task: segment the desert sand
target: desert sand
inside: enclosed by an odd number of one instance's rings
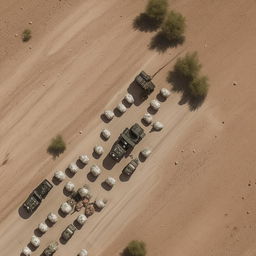
[[[150,48],[150,43],[156,32],[141,32],[133,28],[133,20],[145,8],[146,0],[96,0],[59,1],[1,0],[0,5],[0,42],[0,73],[0,166],[0,245],[1,255],[20,255],[22,248],[28,244],[39,223],[44,221],[49,212],[57,213],[60,204],[66,200],[63,190],[64,182],[56,185],[35,213],[29,218],[25,218],[20,207],[30,193],[44,178],[51,179],[55,171],[66,169],[69,163],[77,160],[80,154],[90,155],[90,164],[79,171],[74,177],[65,179],[74,182],[77,187],[88,183],[95,198],[109,199],[106,208],[92,216],[67,244],[61,244],[57,255],[76,255],[82,248],[86,248],[90,255],[119,255],[130,240],[137,239],[147,242],[148,255],[253,255],[255,251],[256,214],[255,197],[256,190],[255,163],[255,85],[256,3],[252,0],[219,1],[207,0],[188,0],[170,1],[170,7],[181,12],[187,19],[186,43],[176,48],[169,48],[164,52]],[[136,156],[143,147],[152,148],[152,156],[141,164],[129,181],[120,180],[121,169],[130,161],[128,157],[111,168],[104,160],[112,145],[124,128],[138,122],[147,110],[150,101],[155,98],[161,88],[173,88],[165,79],[174,62],[170,64],[153,78],[157,88],[149,98],[130,107],[126,113],[105,124],[100,115],[107,109],[114,109],[129,89],[136,94],[136,88],[128,89],[135,76],[142,70],[152,74],[178,54],[197,50],[203,66],[203,73],[209,77],[211,86],[208,96],[203,105],[192,112],[187,103],[181,102],[181,94],[173,92],[169,99],[161,103],[161,109],[154,115],[154,119],[162,122],[166,127],[160,132],[150,132],[150,127],[145,127],[146,136],[132,153]],[[59,241],[60,235],[66,226],[74,221],[78,212],[59,220],[41,239],[41,245],[32,255],[39,256],[50,241]],[[67,144],[67,151],[54,160],[46,151],[49,141],[57,134],[62,134]],[[97,164],[103,168],[101,176],[94,182],[88,181],[87,176],[91,164]],[[117,185],[108,192],[101,184],[110,175],[117,179]],[[106,151],[101,158],[95,159],[92,155],[94,145],[102,145]],[[32,39],[26,43],[21,42],[21,34],[24,28],[32,29]],[[98,136],[103,128],[109,129],[113,135],[106,143]]]

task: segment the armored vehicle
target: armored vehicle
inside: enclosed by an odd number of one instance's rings
[[[133,149],[135,146],[135,145],[139,143],[145,135],[143,128],[138,124],[136,122],[130,129],[128,128],[125,129],[121,134],[119,138],[115,143],[112,148],[109,154],[114,161],[119,162],[123,157],[129,149]]]
[[[65,239],[67,241],[73,236],[76,230],[76,227],[72,224],[68,225],[68,227],[63,231],[62,235],[63,239]]]
[[[51,243],[50,243],[48,247],[43,251],[43,255],[48,256],[52,256],[58,249],[58,242],[53,242]]]
[[[47,195],[52,188],[53,186],[46,178],[42,183],[37,186],[37,187],[30,195],[23,205],[27,212],[31,214],[37,209],[41,202]]]
[[[131,160],[128,164],[123,170],[122,173],[128,176],[131,176],[134,172],[138,166],[139,165],[139,161],[138,158],[134,158],[136,159]]]
[[[136,76],[134,82],[142,88],[145,94],[145,96],[147,96],[149,95],[154,91],[155,87],[154,83],[152,81],[152,77],[145,72],[143,71],[138,75]]]

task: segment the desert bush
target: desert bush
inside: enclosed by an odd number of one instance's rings
[[[178,58],[174,67],[174,71],[170,72],[170,76],[168,79],[173,85],[173,89],[177,91],[183,91],[185,96],[190,98],[190,102],[194,104],[193,108],[195,107],[195,103],[199,103],[201,104],[204,99],[207,95],[209,86],[208,79],[206,76],[201,76],[200,71],[202,66],[199,61],[197,53],[193,52],[194,53],[188,53],[182,58]]]
[[[167,12],[168,4],[167,0],[149,0],[147,5],[146,8],[145,13],[150,19],[156,23],[161,24],[163,21],[165,17]]]
[[[31,30],[29,29],[25,29],[22,34],[22,38],[23,42],[26,42],[30,40],[32,36],[31,34]]]
[[[190,91],[192,96],[196,98],[205,97],[207,94],[209,86],[208,82],[208,78],[205,76],[200,76],[202,77],[195,78],[189,85],[189,89]]]
[[[57,135],[56,137],[52,139],[50,145],[48,147],[47,151],[54,156],[58,156],[65,151],[66,147],[66,144],[63,139],[61,135]]]
[[[179,13],[174,11],[170,11],[164,23],[163,24],[161,29],[163,34],[169,42],[177,42],[182,43],[184,40],[184,34],[186,26],[185,21],[185,17],[183,16]]]
[[[125,249],[123,255],[126,256],[145,256],[146,254],[146,248],[145,243],[141,241],[140,241],[135,240],[131,241]]]
[[[199,62],[197,51],[192,53],[188,53],[182,58],[178,58],[174,67],[174,72],[187,82],[190,82],[197,78],[201,68],[201,64]]]

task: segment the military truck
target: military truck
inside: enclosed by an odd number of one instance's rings
[[[67,241],[73,236],[76,230],[76,228],[73,224],[69,224],[71,225],[67,225],[69,226],[64,230],[62,234],[62,238],[66,240]]]
[[[145,96],[146,97],[152,93],[154,91],[155,87],[154,83],[152,81],[152,77],[149,75],[144,71],[143,71],[138,75],[136,76],[134,82],[142,88],[144,92]]]
[[[47,248],[43,251],[43,255],[48,256],[52,256],[58,249],[58,242],[51,242]]]
[[[127,128],[123,131],[118,139],[114,144],[109,154],[111,158],[117,162],[119,162],[123,157],[129,149],[133,149],[135,146],[135,145],[139,143],[145,135],[143,128],[137,123],[136,123],[130,128],[131,129]]]
[[[131,176],[134,172],[138,166],[139,165],[139,161],[138,158],[134,158],[136,159],[131,160],[125,167],[122,172],[124,174],[128,176]]]
[[[44,199],[52,188],[53,186],[46,178],[42,183],[37,186],[35,190],[29,195],[28,199],[24,202],[23,206],[28,213],[31,214],[38,208],[42,200],[43,199]]]

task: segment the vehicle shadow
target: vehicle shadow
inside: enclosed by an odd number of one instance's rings
[[[34,235],[38,237],[42,237],[43,234],[37,227],[34,231]]]
[[[66,168],[65,170],[65,174],[70,178],[74,177],[75,173],[72,173],[69,168]]]
[[[101,117],[101,119],[104,123],[108,123],[112,120],[107,119],[105,115],[103,114],[105,113],[101,114],[100,119]]]
[[[121,182],[125,182],[129,181],[130,177],[122,173],[121,173],[119,177],[119,179]]]
[[[87,179],[91,182],[95,182],[97,178],[98,177],[95,177],[90,171],[87,175]]]
[[[59,238],[59,242],[63,245],[67,244],[68,240],[67,242],[62,236]]]
[[[76,164],[77,165],[79,169],[83,169],[85,166],[85,164],[80,161],[82,160],[77,159]]]
[[[125,113],[122,113],[116,108],[115,107],[114,111],[113,111],[116,117],[120,117]]]
[[[167,101],[166,100],[165,96],[164,98],[163,95],[160,93],[158,93],[156,97],[158,101],[163,102]]]
[[[102,163],[102,164],[105,169],[110,170],[114,167],[116,163],[109,155],[109,153],[104,159]]]
[[[21,205],[18,210],[19,216],[24,219],[26,219],[30,218],[32,214],[27,212],[24,208],[23,205]]]
[[[112,187],[108,185],[104,180],[101,184],[101,187],[107,191],[109,191],[113,188]]]
[[[58,185],[62,182],[54,176],[53,175],[52,180],[53,184],[57,186]]]
[[[135,81],[133,81],[129,86],[127,90],[127,92],[133,96],[134,100],[134,105],[137,106],[141,105],[147,98],[148,97],[145,97],[144,93],[142,89],[143,88],[139,88],[141,87],[137,85]]]

